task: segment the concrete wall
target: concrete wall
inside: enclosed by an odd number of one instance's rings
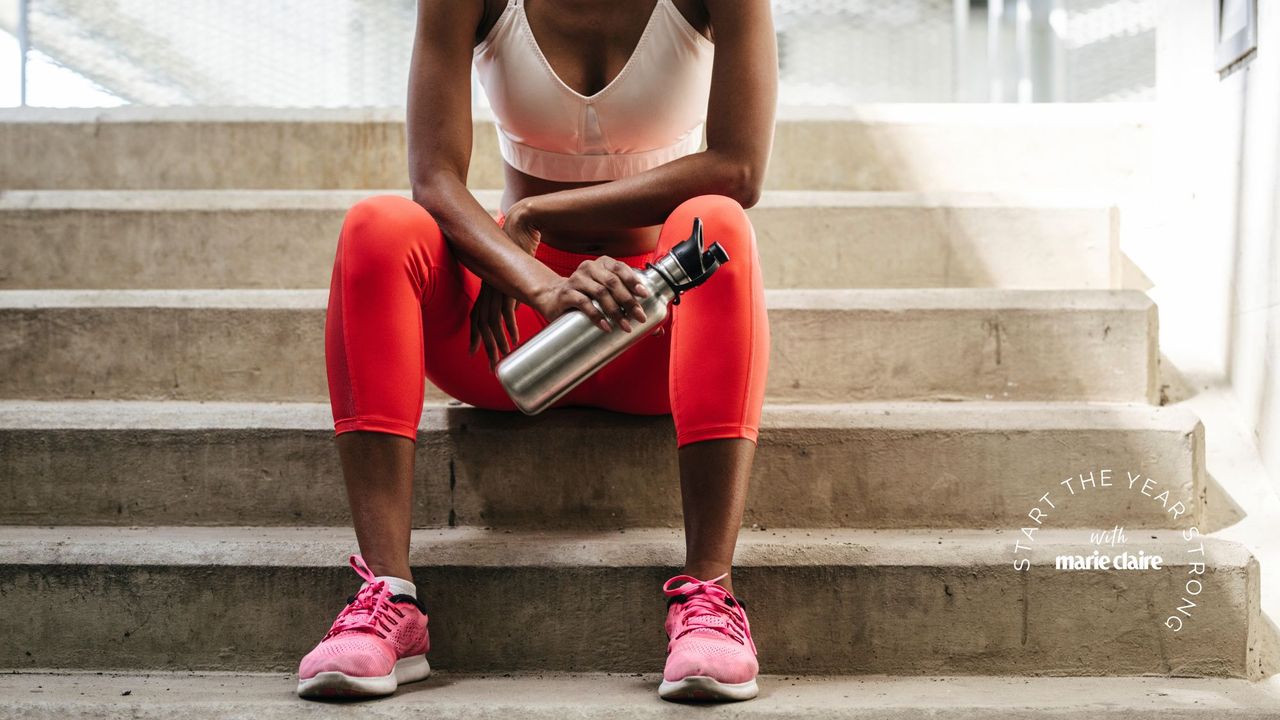
[[[1161,308],[1162,346],[1168,358],[1200,387],[1221,383],[1233,389],[1243,421],[1254,436],[1275,488],[1280,491],[1280,174],[1280,2],[1258,0],[1259,39],[1256,57],[1225,77],[1219,77],[1214,60],[1213,3],[1202,0],[1166,0],[1160,3],[1158,34],[1158,116],[1155,154],[1156,202],[1123,247],[1154,283],[1151,294]]]

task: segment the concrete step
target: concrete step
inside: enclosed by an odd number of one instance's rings
[[[509,717],[531,720],[601,720],[687,717],[705,710],[669,704],[656,697],[660,675],[547,674],[494,677],[438,673],[424,682],[408,685],[388,699],[368,703],[312,705],[293,696],[296,679],[290,674],[222,674],[150,673],[143,675],[79,673],[0,674],[0,716],[36,720],[194,717],[220,719],[291,720],[305,713],[322,712],[326,717],[400,720],[407,716],[427,715],[444,720]],[[1217,679],[953,677],[823,677],[767,676],[760,678],[761,697],[724,711],[748,720],[799,717],[821,720],[1024,720],[1035,716],[1065,720],[1272,720],[1280,706],[1280,683]]]
[[[1116,209],[1095,198],[1013,195],[812,192],[775,191],[749,212],[756,227],[766,285],[771,288],[972,287],[1105,289],[1112,287],[1118,262]],[[347,208],[376,191],[16,191],[0,192],[0,289],[323,288],[329,284],[335,241]],[[477,199],[494,214],[499,209],[500,191],[476,191]]]
[[[1150,403],[1156,399],[1157,353],[1155,305],[1138,291],[930,290],[778,290],[767,293],[773,348],[767,391],[773,400],[840,402],[903,399],[1089,400]],[[323,351],[324,290],[46,291],[0,291],[0,366],[11,369],[0,377],[0,399],[142,399],[312,401],[327,399]]]
[[[1261,626],[1257,561],[1242,546],[1200,536],[1187,543],[1178,531],[1142,531],[1113,551],[1162,557],[1161,570],[1057,570],[1055,557],[1093,554],[1088,530],[1040,530],[1021,553],[1014,548],[1021,531],[770,530],[744,532],[736,554],[735,586],[748,604],[764,673],[810,674],[1158,675],[1247,677]],[[0,667],[250,670],[290,670],[322,634],[358,580],[342,560],[356,547],[352,530],[322,528],[55,528],[0,527]],[[415,531],[411,561],[432,617],[433,665],[448,672],[573,671],[652,672],[661,667],[665,647],[659,586],[683,560],[682,532],[662,529],[599,533],[517,533],[456,528]],[[1184,603],[1189,572],[1199,568],[1193,606]],[[1181,606],[1190,614],[1177,633],[1165,625]],[[1032,563],[1024,573],[1014,569],[1018,556]]]
[[[1054,527],[1186,527],[1198,522],[1205,504],[1203,428],[1192,414],[1171,407],[1055,403],[882,403],[862,405],[766,405],[744,524],[766,527],[1021,527],[1037,505]],[[7,489],[0,507],[0,524],[69,525],[348,525],[328,405],[159,402],[6,402],[0,403],[0,449]],[[514,528],[609,529],[682,525],[671,419],[649,418],[582,409],[557,410],[536,418],[464,407],[428,406],[419,435],[415,524],[423,528],[462,525]],[[611,446],[612,458],[602,459],[597,448]]]
[[[90,110],[0,109],[0,189],[374,188],[408,187],[403,109],[238,109],[128,107]],[[1143,186],[1149,179],[1151,144],[1149,109],[1136,105],[1078,105],[904,104],[781,111],[766,186],[776,189],[837,190],[973,191],[1068,190],[1113,191]],[[469,182],[479,189],[503,185],[494,127],[486,116],[476,116]]]

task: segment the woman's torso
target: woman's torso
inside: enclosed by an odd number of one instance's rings
[[[628,0],[622,3],[599,0],[523,0],[524,12],[538,48],[557,78],[576,93],[589,97],[610,86],[630,61],[656,8],[657,0]],[[544,233],[541,240],[551,246],[573,252],[621,256],[643,254],[655,246],[660,226],[614,230],[606,233]],[[526,197],[606,182],[564,182],[545,179],[525,173],[504,162],[503,212],[516,201]],[[705,38],[708,34],[708,17],[702,0],[669,0],[685,21]],[[487,38],[509,4],[509,0],[486,0],[485,17],[475,36],[477,45]]]

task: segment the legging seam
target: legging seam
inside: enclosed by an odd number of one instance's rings
[[[422,266],[426,271],[425,290],[419,297],[419,303],[420,307],[427,305],[432,301],[438,284],[437,267],[433,264],[430,252],[425,251]],[[451,252],[447,241],[434,218],[428,213],[430,224],[435,226],[435,230],[441,234],[442,244]],[[425,242],[420,246],[426,246]]]
[[[355,416],[335,422],[335,434],[340,435],[350,432],[362,431],[398,435],[417,442],[418,428],[415,424],[396,419],[378,415],[355,415]],[[363,427],[371,424],[378,427],[373,428]]]
[[[348,407],[351,413],[358,416],[356,385],[356,378],[351,366],[351,355],[348,336],[347,288],[348,284],[346,275],[349,267],[347,249],[347,240],[344,229],[344,236],[340,239],[339,248],[341,267],[341,275],[339,279],[343,286],[339,290],[339,311],[341,315],[341,326],[343,361],[343,366],[347,375],[347,380]]]
[[[675,367],[676,361],[679,356],[677,349],[679,334],[676,327],[680,314],[680,309],[678,305],[671,305],[671,316],[668,365],[669,386],[669,405],[674,413],[677,407],[677,399],[681,397],[679,390],[679,381],[680,375],[679,368]]]
[[[757,320],[754,305],[756,282],[755,263],[749,264],[748,303],[753,307],[750,313],[749,334],[749,342],[744,350],[748,355],[747,372],[743,373],[744,380],[741,392],[741,402],[739,412],[737,416],[741,421],[745,421],[748,401],[748,391],[750,387],[753,374],[756,370],[754,360]],[[747,219],[747,224],[749,231],[749,248],[754,256],[755,240],[754,226]],[[763,311],[767,313],[767,306]]]
[[[758,437],[758,429],[744,423],[732,423],[687,429],[677,434],[677,444],[682,445],[711,439],[730,438],[739,438],[750,439],[754,442]]]
[[[382,422],[402,426],[406,428],[412,428],[416,430],[416,426],[403,420],[385,415],[373,414],[356,414],[348,418],[344,418],[339,422],[343,423],[362,422],[371,421]]]

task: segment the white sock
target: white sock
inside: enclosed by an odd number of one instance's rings
[[[374,581],[381,581],[385,582],[391,595],[408,595],[416,599],[416,585],[408,580],[401,578],[390,576],[376,576]],[[365,583],[361,586],[363,587],[369,583]]]

